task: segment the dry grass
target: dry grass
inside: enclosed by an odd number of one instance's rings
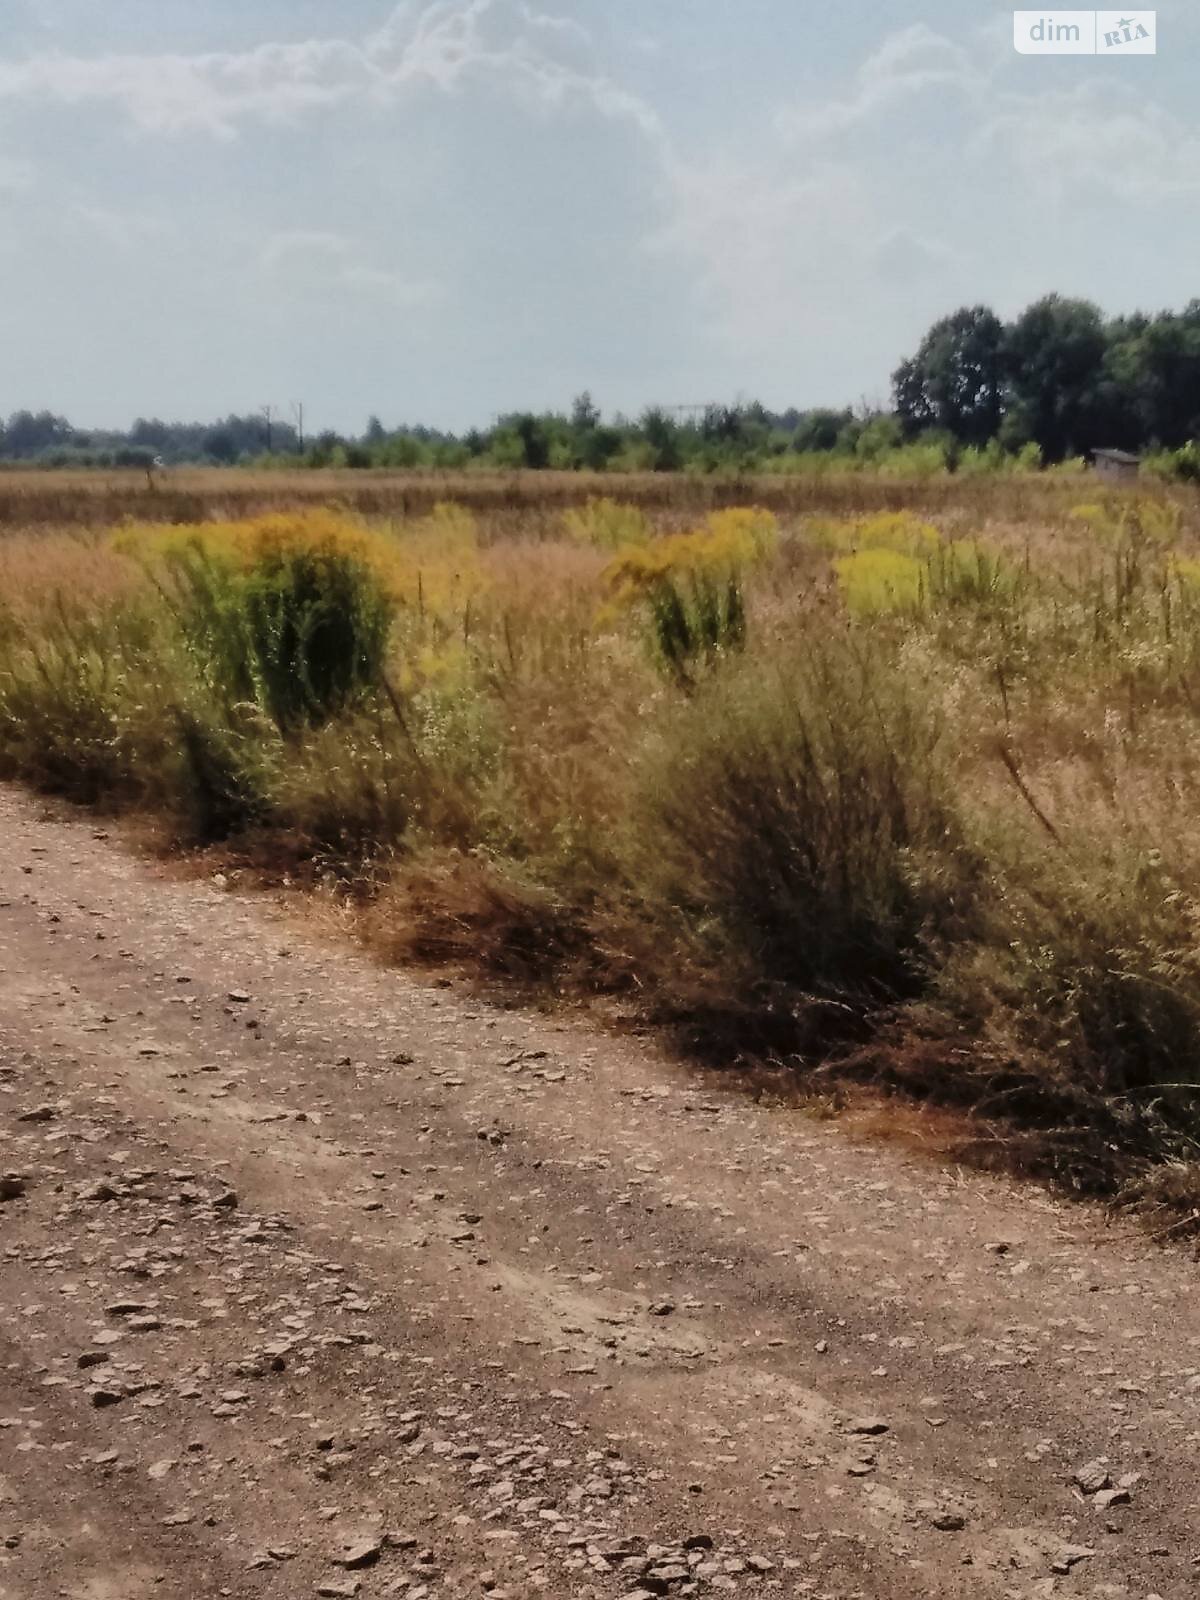
[[[983,520],[1002,520],[1026,529],[1032,520],[1051,524],[1081,498],[1080,479],[1048,473],[969,478],[946,475],[924,478],[881,476],[862,471],[831,471],[816,475],[595,474],[583,472],[399,472],[387,470],[256,470],[244,468],[171,468],[157,474],[152,484],[143,471],[44,470],[9,468],[0,471],[0,529],[106,527],[128,520],[188,523],[219,517],[243,518],[274,510],[335,505],[368,517],[407,519],[426,515],[437,503],[451,501],[471,509],[485,530],[525,537],[562,533],[561,512],[601,496],[642,507],[660,520],[685,522],[713,508],[749,504],[765,505],[782,516],[816,515],[855,516],[887,511],[916,510],[977,528]],[[1148,492],[1194,508],[1194,496],[1184,489],[1153,486]]]
[[[125,602],[143,588],[144,578],[136,563],[115,553],[108,541],[89,531],[48,540],[43,534],[15,532],[0,540],[0,597],[5,608],[22,614],[43,609],[60,598],[76,597],[90,607],[107,607]]]
[[[771,537],[746,543],[746,519],[700,525],[715,503],[752,497],[748,487],[650,477],[601,485],[640,506],[645,520],[601,507],[563,519],[592,484],[575,476],[456,481],[457,511],[433,511],[441,479],[226,473],[170,487],[203,505],[194,531],[163,534],[164,490],[42,474],[0,479],[0,502],[11,517],[20,494],[63,497],[57,521],[96,529],[12,533],[0,547],[0,768],[51,790],[162,816],[181,846],[203,840],[340,885],[361,935],[390,957],[453,963],[559,993],[616,994],[711,1062],[764,1064],[836,1102],[847,1085],[884,1085],[937,1140],[966,1113],[972,1160],[1026,1168],[1081,1188],[1186,1208],[1200,1145],[1200,834],[1192,803],[1200,778],[1200,592],[1197,501],[1172,494],[1108,496],[1102,516],[1070,514],[1093,490],[1069,479],[765,482],[758,500],[779,510]],[[262,526],[336,549],[376,571],[393,609],[385,670],[363,665],[347,701],[290,724],[252,684],[231,695],[165,586],[164,551],[193,540],[209,559],[262,548]],[[707,581],[735,597],[745,625],[681,637],[673,604],[703,608]],[[110,540],[99,530],[133,496],[152,500],[159,528]],[[215,516],[312,502],[327,508],[240,532]]]

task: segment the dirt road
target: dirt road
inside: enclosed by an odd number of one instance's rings
[[[490,1006],[312,937],[284,910],[212,883],[182,882],[119,849],[92,825],[3,791],[0,795],[0,1207],[0,1600],[250,1597],[782,1595],[825,1597],[1011,1596],[1180,1597],[1200,1594],[1200,1300],[1195,1262],[1026,1187],[931,1167],[888,1148],[857,1147],[834,1128],[712,1089],[639,1044]]]

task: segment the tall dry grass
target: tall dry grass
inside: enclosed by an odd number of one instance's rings
[[[148,479],[144,471],[0,469],[0,534],[5,530],[110,527],[126,521],[192,523],[210,519],[241,519],[274,511],[336,507],[366,517],[405,520],[425,516],[439,503],[453,502],[473,511],[486,537],[561,536],[563,513],[601,497],[638,507],[656,519],[684,526],[710,510],[755,503],[784,516],[827,515],[847,517],[908,510],[978,525],[981,520],[1003,519],[1020,524],[1062,518],[1081,497],[1080,478],[1049,471],[994,476],[885,474],[840,469],[835,462],[826,471],[796,475],[546,472],[341,470],[258,470],[250,468],[169,468]],[[1195,496],[1189,488],[1147,481],[1140,492],[1190,508]]]
[[[606,496],[575,506],[569,488],[541,478],[535,510],[477,501],[366,518],[330,507],[85,533],[15,534],[0,542],[0,771],[93,804],[154,809],[184,845],[216,841],[320,867],[352,893],[366,934],[395,955],[467,962],[536,984],[622,993],[712,1059],[767,1056],[803,1074],[870,1076],[897,1091],[974,1110],[981,1139],[1080,1187],[1112,1192],[1133,1179],[1179,1195],[1200,1149],[1200,835],[1192,811],[1200,770],[1200,574],[1195,503],[1169,495],[1115,495],[1080,509],[1081,486],[975,481],[871,510],[843,505],[827,479],[821,506],[725,514],[653,479],[636,507]]]

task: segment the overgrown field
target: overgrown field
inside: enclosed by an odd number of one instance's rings
[[[0,772],[91,805],[158,815],[180,846],[217,845],[340,887],[366,937],[393,956],[456,961],[558,991],[617,993],[713,1061],[770,1060],[816,1082],[864,1081],[970,1113],[981,1150],[1090,1190],[1188,1202],[1200,1184],[1200,502],[1180,490],[1099,496],[1094,481],[895,484],[892,509],[827,500],[714,508],[691,490],[562,503],[430,504],[390,517],[319,505],[201,521],[13,532],[0,539]]]
[[[1080,499],[1080,462],[1042,471],[1023,470],[1015,459],[989,473],[949,472],[940,467],[919,476],[886,462],[847,463],[840,457],[814,455],[808,470],[797,474],[556,472],[438,471],[171,468],[162,472],[34,469],[6,466],[0,472],[0,530],[111,526],[129,519],[178,522],[218,517],[241,518],[276,511],[333,507],[360,516],[406,518],[428,514],[437,504],[452,501],[470,509],[485,522],[487,536],[506,531],[519,537],[558,534],[560,513],[599,497],[635,504],[656,517],[689,517],[717,508],[755,503],[788,517],[812,513],[860,514],[903,509],[931,511],[974,508],[980,516],[1002,514],[1017,518],[1064,513]]]

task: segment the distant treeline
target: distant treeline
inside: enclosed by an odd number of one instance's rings
[[[916,353],[893,373],[892,407],[771,411],[755,401],[694,410],[650,407],[637,418],[603,416],[586,391],[567,413],[517,412],[501,417],[491,427],[455,434],[422,426],[387,427],[373,416],[360,436],[327,431],[305,439],[293,425],[257,412],[202,425],[139,418],[128,432],[75,429],[63,416],[19,410],[0,426],[0,462],[152,469],[158,464],[299,464],[321,467],[462,470],[467,468],[644,471],[798,471],[862,466],[906,472],[1000,470],[1069,461],[1106,446],[1138,451],[1166,475],[1200,479],[1200,298],[1181,311],[1107,318],[1091,302],[1049,295],[1006,324],[987,306],[965,307],[933,324]]]
[[[302,440],[294,426],[275,421],[269,427],[263,414],[231,415],[211,425],[170,423],[139,418],[128,432],[82,431],[52,413],[17,412],[0,429],[0,459],[57,466],[151,467],[155,465],[302,463],[314,467],[463,469],[475,465],[493,469],[716,470],[726,466],[754,467],[788,455],[822,453],[872,460],[903,442],[898,420],[887,412],[847,408],[772,413],[758,403],[710,406],[684,418],[668,409],[649,408],[637,420],[619,416],[606,420],[585,391],[567,413],[513,413],[499,418],[491,427],[455,434],[422,426],[386,427],[374,416],[360,436],[327,431]]]
[[[1034,303],[1007,325],[987,306],[963,308],[933,325],[915,354],[893,373],[894,410],[907,438],[940,430],[961,445],[982,446],[993,440],[1011,450],[1035,442],[1047,461],[1055,462],[1099,448],[1178,449],[1200,439],[1200,299],[1193,299],[1182,312],[1140,313],[1108,319],[1091,302],[1052,295]]]

